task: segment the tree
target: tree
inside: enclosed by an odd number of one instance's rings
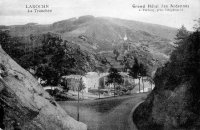
[[[42,65],[41,65],[37,68],[35,76],[36,75],[38,78],[39,76],[42,80],[46,80],[47,81],[45,85],[56,85],[58,84],[59,76],[60,78],[59,73],[54,67],[53,67],[49,65],[44,65],[46,64]]]
[[[146,80],[151,84],[151,90],[153,90],[152,86],[154,83],[153,79],[149,76],[148,76]]]
[[[8,31],[1,31],[0,29],[0,43],[2,47],[4,50],[8,50],[9,52],[10,46],[10,45],[12,42],[11,36],[10,36]]]
[[[83,82],[82,77],[81,77],[79,81],[78,92],[78,100],[77,113],[77,119],[79,122],[79,92],[85,88],[85,86]],[[83,96],[83,91],[82,93],[82,98]]]
[[[144,82],[143,77],[146,76],[147,76],[147,70],[142,63],[141,65],[140,63],[139,68],[139,76],[142,77],[143,89],[143,93],[144,91]]]
[[[115,60],[117,60],[117,59],[120,54],[116,48],[115,50],[114,48],[113,53],[115,56]]]
[[[82,78],[81,76],[79,83],[79,86],[78,91],[81,91],[85,89],[86,88]]]
[[[60,83],[61,86],[63,86],[63,89],[67,92],[68,92],[70,88],[69,87],[67,81],[67,79],[63,78],[61,78]]]
[[[134,63],[132,67],[130,69],[129,74],[132,78],[137,79],[139,79],[139,93],[140,91],[140,80],[142,76],[143,90],[144,93],[144,84],[143,77],[147,75],[147,70],[142,63],[139,63],[137,58],[134,57]]]
[[[182,41],[186,38],[187,38],[188,35],[189,37],[189,31],[187,31],[187,30],[184,26],[183,24],[182,26],[179,30],[178,28],[178,31],[176,35],[176,39],[175,37],[176,41],[175,44],[178,45],[178,46],[182,44]]]
[[[138,62],[138,59],[134,57],[134,63],[132,67],[130,69],[129,74],[133,79],[137,79],[138,77],[139,81],[139,93],[140,91],[140,74],[139,76],[140,70],[140,66]]]
[[[116,84],[120,84],[119,85],[123,83],[123,79],[122,76],[121,76],[116,68],[112,68],[112,66],[109,71],[109,75],[106,77],[108,78],[106,82],[106,84],[113,84],[114,86],[114,97],[115,95],[115,90]]]
[[[15,37],[11,37],[9,33],[9,31],[1,31],[0,29],[0,44],[3,49],[7,52],[7,54],[11,56],[16,62],[21,63],[21,60],[18,58],[21,57],[23,54],[24,56],[24,50],[19,47],[23,44],[20,41],[19,43],[19,38]],[[23,62],[25,62],[24,60]]]
[[[196,23],[193,28],[195,31],[200,31],[200,18],[196,20],[194,20]]]
[[[130,59],[128,57],[124,56],[123,58],[123,62],[122,60],[121,63],[124,67],[123,66],[124,72],[126,72],[130,69],[130,65],[129,61]]]

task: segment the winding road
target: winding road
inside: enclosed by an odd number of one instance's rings
[[[146,92],[141,94],[134,94],[134,95],[111,98],[102,99],[98,100],[85,100],[80,102],[80,121],[83,122],[88,125],[88,130],[131,130],[132,127],[130,122],[131,114],[132,109],[139,103],[143,101],[146,97],[147,96]],[[77,117],[77,102],[75,101],[67,101],[63,102],[59,102],[59,103],[69,115],[76,119]]]

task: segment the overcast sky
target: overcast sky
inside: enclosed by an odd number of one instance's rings
[[[190,31],[194,24],[194,20],[200,18],[200,0],[0,0],[0,25],[9,25],[24,24],[34,22],[41,24],[49,24],[61,20],[84,15],[104,16],[120,18],[152,23],[165,25],[178,28],[182,25],[185,25]],[[161,5],[162,4],[187,4],[190,6],[188,9],[184,9],[184,11],[176,12],[170,13],[172,12],[139,12],[138,9],[133,9],[132,6],[134,4],[139,4],[137,3],[144,4],[157,4]],[[49,5],[50,9],[52,9],[52,13],[27,13],[26,5],[30,5],[31,4],[45,4]]]

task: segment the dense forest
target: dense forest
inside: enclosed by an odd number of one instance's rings
[[[60,77],[65,75],[76,74],[82,75],[89,71],[100,70],[102,71],[104,67],[107,63],[106,59],[98,55],[90,54],[89,52],[81,50],[79,45],[71,43],[65,40],[62,40],[59,35],[51,33],[47,33],[40,36],[35,36],[31,35],[27,39],[32,43],[24,43],[24,38],[18,37],[11,37],[7,31],[0,31],[0,37],[1,41],[0,42],[2,47],[14,60],[24,68],[28,70],[37,77],[47,81],[45,85],[57,85]]]

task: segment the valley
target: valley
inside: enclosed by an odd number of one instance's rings
[[[2,49],[21,66],[32,75],[36,79],[34,83],[39,85],[42,88],[47,91],[48,99],[44,99],[54,106],[59,107],[54,100],[58,101],[61,106],[65,111],[59,111],[68,113],[71,117],[76,118],[76,109],[80,109],[80,121],[87,124],[89,130],[97,129],[130,129],[129,124],[132,120],[132,109],[139,103],[149,97],[148,92],[154,91],[155,85],[154,78],[158,69],[164,66],[170,61],[170,57],[176,47],[175,40],[177,29],[169,27],[130,20],[125,20],[116,18],[87,16],[82,16],[78,18],[72,18],[45,25],[34,23],[30,23],[23,25],[0,26],[1,42]],[[1,65],[2,72],[7,71]],[[16,79],[21,79],[16,75]],[[29,93],[35,93],[34,90]]]

